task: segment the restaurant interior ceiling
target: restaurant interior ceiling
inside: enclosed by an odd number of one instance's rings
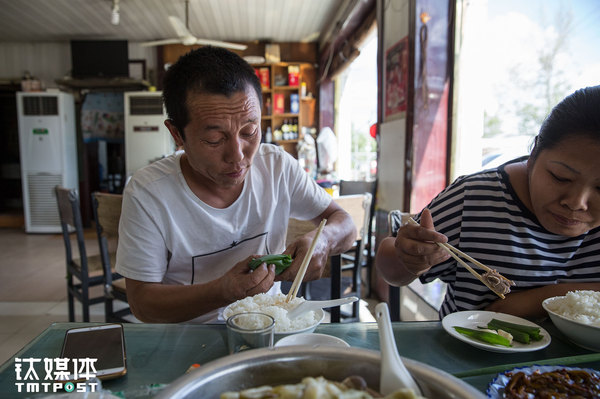
[[[76,40],[127,40],[131,42],[150,41],[177,37],[168,17],[175,16],[185,23],[186,17],[186,0],[0,0],[2,19],[0,26],[0,42],[43,42]],[[262,41],[267,42],[319,42],[322,49],[335,33],[335,27],[344,22],[364,0],[189,0],[189,29],[197,38],[238,42]]]

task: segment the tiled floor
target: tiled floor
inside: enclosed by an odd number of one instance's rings
[[[0,364],[12,358],[14,354],[38,335],[53,322],[68,322],[68,313],[66,300],[65,257],[62,234],[25,234],[22,228],[0,228]],[[90,256],[99,253],[94,229],[90,229],[86,234],[86,250]],[[375,321],[368,310],[374,306],[375,300],[362,300],[361,305],[361,318],[365,321]],[[98,304],[91,307],[91,321],[104,322],[103,304]],[[76,319],[81,321],[81,308],[76,301]]]
[[[33,339],[53,322],[68,321],[68,310],[66,300],[65,263],[64,244],[60,234],[25,234],[21,228],[0,228],[0,365],[12,357],[15,353]],[[86,235],[86,247],[90,254],[98,254],[96,235],[90,230]],[[104,311],[103,304],[92,305],[91,314],[91,321],[104,321]],[[81,320],[81,308],[76,306],[77,320]]]

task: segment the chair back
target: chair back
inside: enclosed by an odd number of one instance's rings
[[[114,309],[113,300],[118,300],[122,302],[127,303],[125,279],[119,274],[113,271],[116,261],[116,247],[118,244],[118,230],[122,207],[123,196],[120,194],[114,194],[95,192],[92,195],[92,206],[96,223],[96,227],[102,262],[105,281],[105,310],[106,322],[130,322],[131,320],[124,317],[131,315],[131,309],[127,306],[118,310]]]
[[[375,181],[359,181],[345,180],[341,180],[339,184],[339,192],[340,196],[368,193],[374,195]]]
[[[55,186],[55,191],[57,202],[61,227],[65,246],[66,258],[67,264],[73,263],[73,251],[71,242],[70,233],[74,231],[76,235],[78,252],[80,261],[79,265],[83,273],[87,274],[87,256],[85,246],[82,218],[81,217],[79,197],[76,189],[70,189],[59,186]]]
[[[333,199],[334,201],[351,216],[357,231],[357,235],[356,240],[363,240],[367,234],[371,202],[372,197],[370,193],[365,192],[361,194],[343,195]]]
[[[101,257],[107,286],[112,283],[112,269],[114,266],[110,254],[115,252],[111,246],[112,243],[116,243],[118,239],[118,229],[121,212],[123,195],[119,194],[114,194],[95,192],[92,195],[92,206],[96,223],[96,227]]]
[[[293,218],[289,218],[288,225],[286,236],[286,246],[290,244],[299,237],[317,228],[316,227],[311,220],[301,220]]]

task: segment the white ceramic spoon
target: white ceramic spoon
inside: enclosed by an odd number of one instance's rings
[[[357,301],[360,298],[354,296],[330,300],[311,301],[309,300],[303,302],[288,312],[288,318],[293,319],[309,311],[327,308],[336,306],[340,306],[349,303]]]
[[[418,395],[422,395],[421,390],[404,365],[398,353],[392,329],[391,321],[387,304],[383,302],[376,305],[375,312],[375,317],[377,321],[379,334],[381,357],[380,388],[379,390],[382,395],[388,395],[403,387],[410,388]]]

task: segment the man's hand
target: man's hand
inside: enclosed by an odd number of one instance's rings
[[[277,276],[276,280],[289,281],[293,281],[303,261],[307,254],[314,237],[315,230],[300,237],[289,246],[284,252],[291,255],[293,259],[292,263],[284,272]],[[323,272],[329,254],[326,240],[321,235],[316,244],[303,281],[312,281],[320,278]]]
[[[266,292],[272,287],[275,277],[275,266],[263,263],[254,270],[249,269],[248,263],[254,258],[260,257],[260,255],[253,255],[238,263],[219,279],[220,290],[229,302],[233,302],[240,299],[257,294]]]

